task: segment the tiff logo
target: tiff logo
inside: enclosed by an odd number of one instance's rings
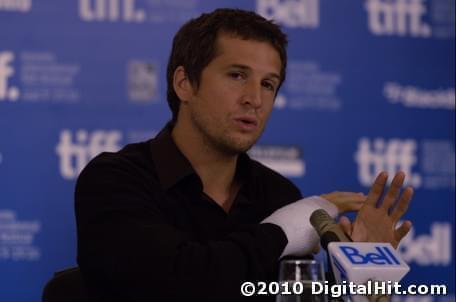
[[[16,101],[19,97],[19,92],[18,88],[14,87],[8,87],[8,81],[14,74],[14,69],[12,66],[14,59],[14,53],[9,51],[0,52],[0,102],[4,100]]]
[[[82,20],[90,22],[91,21],[109,21],[113,22],[117,21],[132,22],[140,23],[145,21],[145,13],[143,10],[135,8],[135,0],[79,0],[79,13]]]
[[[451,255],[452,239],[451,232],[452,226],[448,223],[433,223],[431,226],[430,234],[415,235],[415,232],[413,228],[401,242],[398,249],[403,259],[408,262],[415,261],[417,264],[425,266],[433,265],[437,266],[440,265],[445,266],[450,264],[451,260]]]
[[[370,186],[378,174],[382,171],[387,171],[390,177],[400,170],[404,172],[407,176],[405,182],[406,185],[410,185],[416,188],[420,187],[422,180],[420,175],[416,173],[412,173],[412,167],[417,163],[416,148],[416,141],[411,139],[402,140],[398,139],[392,139],[388,141],[378,138],[372,141],[367,138],[360,138],[358,145],[358,149],[355,155],[355,161],[358,165],[358,178],[361,184],[367,187]]]
[[[85,130],[78,130],[74,136],[70,130],[65,129],[60,132],[60,140],[56,148],[56,152],[59,157],[59,162],[60,172],[63,178],[68,179],[73,179],[77,177],[81,171],[90,160],[101,152],[113,152],[119,150],[121,146],[120,143],[122,135],[120,131],[107,131],[97,130],[89,133]]]
[[[315,28],[319,26],[319,0],[257,0],[256,5],[256,12],[267,19],[272,19],[288,27]]]
[[[366,0],[365,7],[368,13],[368,25],[371,32],[376,35],[393,35],[404,36],[409,35],[413,37],[429,37],[431,34],[431,27],[421,20],[427,11],[426,7],[424,3],[427,0]]]

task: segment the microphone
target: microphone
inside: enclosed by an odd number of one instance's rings
[[[320,241],[323,248],[327,251],[328,249],[328,244],[331,242],[349,242],[353,241],[349,237],[326,211],[322,209],[318,209],[313,212],[310,217],[310,221],[312,225],[317,232],[320,237]]]
[[[355,302],[376,301],[374,302],[387,301],[390,299],[385,295],[373,295],[372,286],[377,287],[376,283],[383,281],[390,285],[394,282],[398,282],[407,274],[410,269],[408,265],[402,260],[392,246],[388,243],[378,243],[354,242],[324,210],[320,209],[313,212],[311,216],[310,221],[320,237],[322,245],[328,253],[328,257],[331,264],[330,268],[335,278],[337,284],[347,284],[348,281],[358,285],[365,285],[370,287],[370,296],[360,295],[355,295],[349,296],[349,292],[345,297],[346,302],[350,298]]]
[[[321,209],[317,209],[311,214],[310,218],[310,222],[314,228],[317,232],[320,239],[321,245],[327,253],[327,260],[328,264],[331,263],[330,256],[328,250],[328,244],[331,242],[351,242],[352,240],[343,231],[338,224],[336,224],[334,220],[325,210]],[[330,286],[335,285],[340,280],[336,280],[333,267],[329,265],[328,271],[326,274],[326,278],[328,281]],[[329,301],[344,301],[340,298],[338,299],[332,299]]]

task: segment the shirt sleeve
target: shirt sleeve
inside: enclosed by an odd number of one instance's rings
[[[288,243],[283,251],[281,256],[296,255],[305,255],[311,253],[312,249],[319,243],[319,237],[316,231],[310,222],[310,217],[315,210],[324,209],[331,217],[335,218],[338,213],[337,207],[328,201],[318,196],[312,196],[297,201],[287,205],[279,209],[271,215],[264,219],[261,223],[271,223],[280,226],[284,231],[288,239]]]
[[[90,290],[108,301],[241,301],[240,285],[243,281],[266,280],[277,267],[277,261],[287,242],[286,236],[278,226],[271,224],[263,224],[243,226],[235,231],[215,240],[203,241],[196,239],[193,234],[175,228],[153,200],[153,193],[138,172],[125,161],[113,165],[112,161],[95,160],[81,173],[76,186],[75,199],[78,239],[78,263]]]

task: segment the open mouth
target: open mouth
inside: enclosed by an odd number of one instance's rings
[[[236,120],[240,126],[244,129],[250,130],[256,128],[258,124],[258,122],[256,119],[247,117],[240,117],[242,118],[237,118]]]
[[[246,119],[240,119],[240,121],[244,123],[249,125],[253,125],[256,126],[257,124],[258,123],[254,120]]]

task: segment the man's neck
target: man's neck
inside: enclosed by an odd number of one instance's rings
[[[232,155],[221,152],[203,140],[199,134],[192,131],[187,131],[182,127],[176,124],[172,131],[172,136],[178,148],[190,162],[192,166],[200,178],[203,184],[203,191],[209,196],[227,212],[229,211],[239,188],[239,184],[237,183],[235,178],[238,155]]]

